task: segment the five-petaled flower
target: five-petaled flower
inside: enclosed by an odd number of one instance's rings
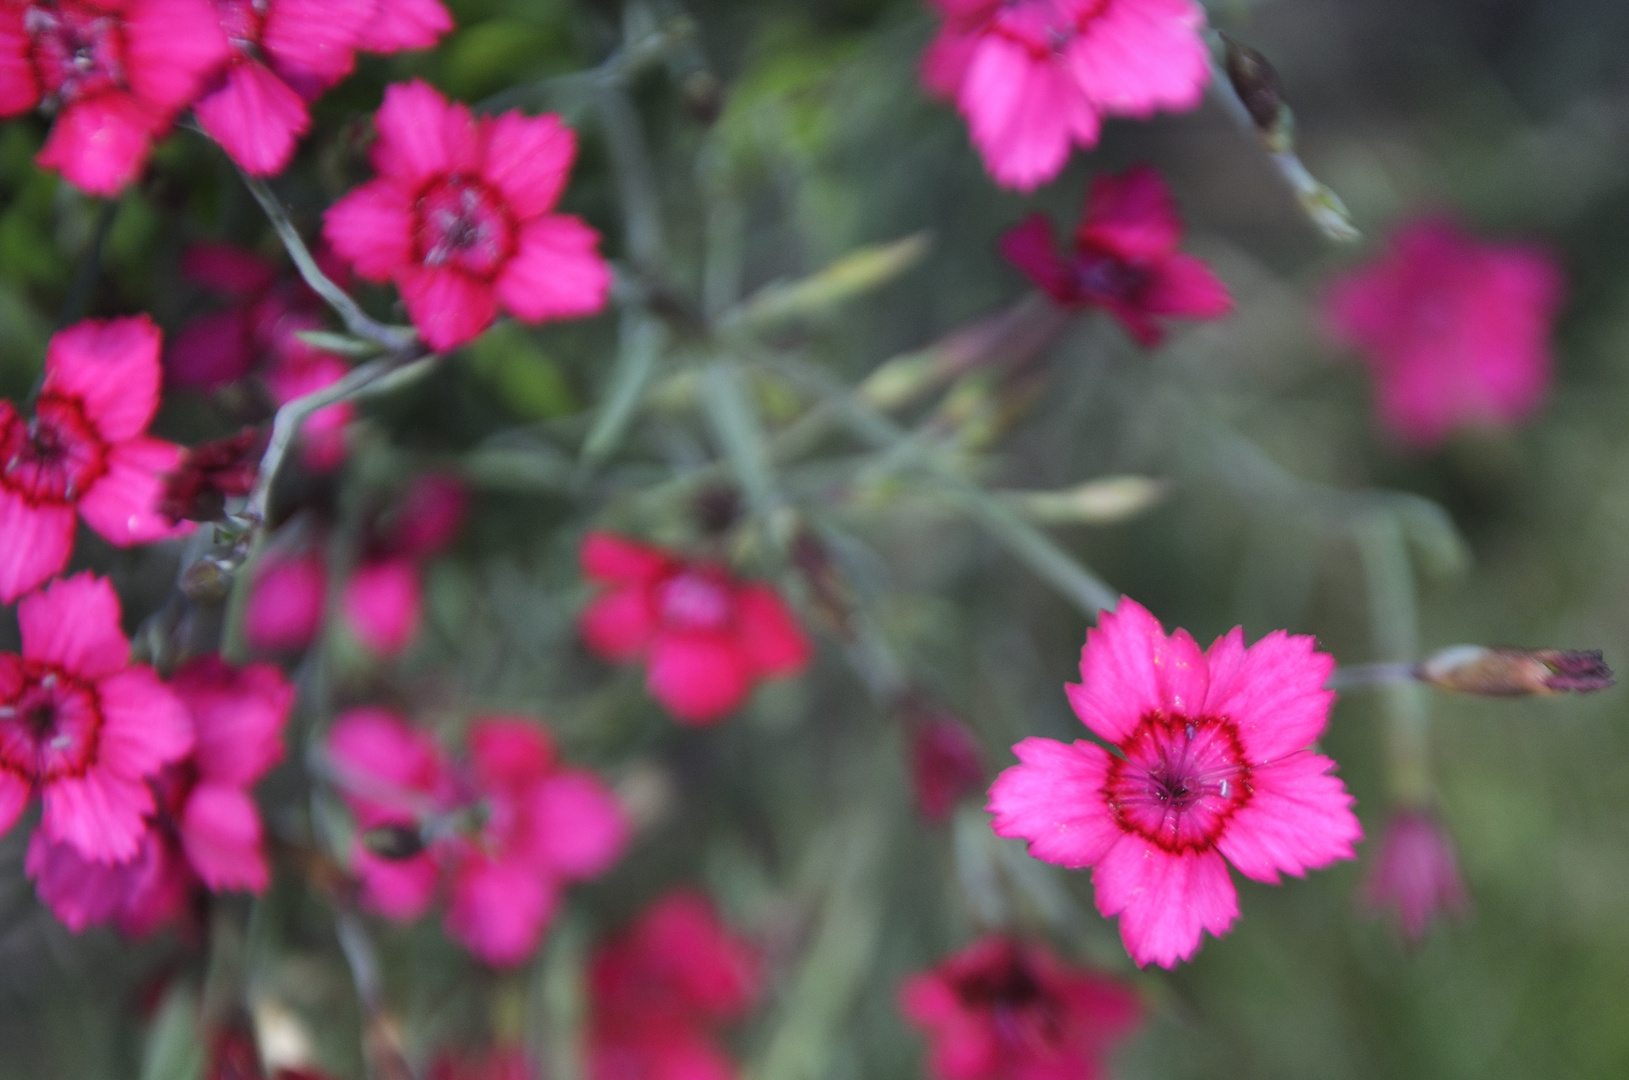
[[[1005,257],[1059,305],[1072,309],[1104,308],[1117,318],[1140,344],[1151,348],[1163,340],[1164,330],[1158,320],[1166,318],[1216,319],[1232,310],[1232,300],[1226,288],[1202,260],[1178,251],[1183,228],[1170,192],[1162,178],[1149,166],[1136,166],[1119,176],[1102,175],[1094,178],[1071,252],[1059,254],[1049,218],[1034,213],[1004,235],[1000,246]]]
[[[923,60],[923,79],[930,92],[954,102],[968,122],[972,137],[992,177],[1002,186],[1027,191],[1058,176],[1073,145],[1094,147],[1105,114],[1146,118],[1158,108],[1182,112],[1198,105],[1209,77],[1207,49],[1201,37],[1204,10],[1190,0],[930,0],[946,20]]]
[[[9,401],[0,401],[0,600],[9,604],[67,566],[75,531],[75,509],[96,532],[120,547],[174,536],[178,528],[158,510],[166,475],[179,464],[182,448],[144,434],[158,406],[160,334],[145,316],[79,323],[52,337],[47,352],[44,378],[31,421],[23,418]]]
[[[148,781],[193,749],[194,733],[185,706],[148,666],[129,663],[129,644],[120,627],[120,604],[107,580],[85,573],[57,580],[18,604],[22,654],[0,654],[0,831],[11,828],[35,792],[44,802],[41,829],[46,840],[70,845],[88,861],[117,864],[137,855],[147,816],[157,809]]]
[[[74,184],[93,195],[114,195],[132,181],[146,161],[154,139],[167,132],[175,115],[196,97],[202,79],[226,57],[229,48],[207,0],[12,0],[0,5],[0,116],[15,116],[42,104],[56,114],[51,134],[35,160],[41,165],[58,169]]]
[[[485,963],[501,967],[520,964],[535,950],[558,905],[561,886],[605,873],[627,844],[631,825],[613,793],[593,773],[561,766],[547,733],[534,721],[519,717],[485,717],[473,721],[468,732],[469,760],[462,770],[448,762],[436,741],[384,708],[362,707],[341,715],[329,737],[328,751],[339,785],[358,822],[359,836],[352,862],[361,880],[363,904],[391,918],[406,920],[420,916],[433,900],[444,869],[449,880],[450,901],[445,920],[446,931]],[[415,838],[407,850],[378,854],[367,846],[368,837],[383,832]]]
[[[1022,763],[1006,770],[991,788],[989,806],[998,835],[1025,838],[1033,857],[1071,867],[1092,866],[1098,911],[1119,916],[1122,938],[1135,962],[1170,967],[1194,954],[1204,930],[1220,937],[1238,917],[1237,897],[1227,863],[1251,879],[1271,883],[1354,855],[1352,845],[1363,833],[1331,760],[1307,749],[1323,732],[1334,695],[1323,687],[1334,667],[1331,657],[1315,651],[1313,639],[1276,631],[1246,649],[1238,627],[1202,651],[1182,629],[1167,638],[1155,617],[1127,597],[1088,634],[1081,661],[1082,683],[1066,687],[1072,708],[1091,731],[1115,747],[1117,754],[1084,740],[1069,744],[1032,736],[1013,748]]]
[[[589,315],[602,309],[610,287],[610,268],[597,252],[598,234],[578,218],[554,212],[576,153],[575,136],[556,116],[527,117],[516,111],[478,119],[462,104],[450,104],[429,85],[417,81],[389,87],[375,121],[379,136],[371,155],[378,177],[349,193],[325,213],[324,233],[331,246],[367,280],[396,282],[414,325],[430,348],[444,352],[474,339],[495,319],[499,306],[525,322]]]
[[[1133,989],[1107,976],[1069,967],[1043,946],[991,934],[930,970],[911,977],[901,986],[900,1003],[906,1018],[926,1032],[930,1042],[930,1074],[937,1080],[1093,1080],[1104,1075],[1103,1059],[1115,1045],[1133,1032],[1142,1020],[1143,1006]]]
[[[1402,442],[1425,449],[1440,443],[1456,428],[1479,425],[1505,426],[1527,418],[1544,402],[1553,368],[1548,338],[1563,298],[1563,276],[1553,256],[1539,246],[1485,243],[1471,236],[1451,218],[1432,215],[1400,227],[1377,259],[1335,281],[1323,310],[1330,333],[1342,344],[1355,350],[1375,376],[1381,422]]]
[[[580,554],[583,571],[590,580],[607,587],[583,612],[580,629],[591,652],[613,662],[648,659],[647,688],[679,721],[700,725],[720,719],[741,704],[757,680],[798,674],[810,661],[811,645],[783,599],[767,583],[736,581],[722,565],[704,561],[687,561],[668,551],[603,532],[592,532],[586,537]]]

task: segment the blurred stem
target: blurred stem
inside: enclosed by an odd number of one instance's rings
[[[666,326],[641,306],[631,304],[623,309],[620,328],[620,346],[606,394],[582,449],[582,463],[591,467],[603,463],[620,445],[667,342]]]
[[[654,175],[637,113],[620,85],[609,84],[601,87],[595,101],[604,134],[623,211],[626,249],[631,263],[641,275],[659,277],[663,265],[664,249],[659,203],[654,181]]]
[[[700,157],[700,187],[706,204],[705,257],[703,272],[703,308],[709,321],[715,322],[740,300],[745,235],[745,215],[728,182],[723,153],[711,139]]]
[[[102,259],[106,242],[122,205],[122,200],[110,200],[103,203],[85,251],[80,260],[59,314],[56,325],[59,330],[83,318],[87,311],[102,269]]]
[[[1325,687],[1339,692],[1385,686],[1395,683],[1414,682],[1417,678],[1417,664],[1395,662],[1351,665],[1341,665],[1334,671]]]
[[[535,82],[512,87],[491,95],[472,107],[477,113],[492,113],[522,106],[548,106],[573,114],[589,94],[598,89],[623,87],[637,74],[662,61],[692,41],[696,33],[696,24],[687,16],[678,16],[667,20],[649,32],[627,42],[593,69],[554,76]]]
[[[335,918],[336,934],[350,970],[364,1018],[363,1046],[370,1073],[374,1080],[415,1080],[401,1047],[399,1027],[385,1006],[381,989],[377,954],[359,915],[352,910],[339,910]]]
[[[1396,521],[1387,515],[1373,514],[1357,522],[1352,533],[1363,565],[1368,592],[1374,653],[1385,663],[1411,665],[1418,654],[1417,615],[1414,579],[1407,549]],[[1387,682],[1380,687],[1387,720],[1386,746],[1393,797],[1404,804],[1428,803],[1431,791],[1429,752],[1429,720],[1423,687],[1411,681]]]

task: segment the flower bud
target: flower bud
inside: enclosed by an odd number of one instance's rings
[[[245,428],[234,436],[202,444],[185,451],[177,468],[165,477],[165,487],[158,506],[159,511],[173,521],[189,520],[204,522],[217,520],[224,515],[226,497],[246,495],[251,491],[257,475],[259,452],[263,443],[262,433],[256,428]]]
[[[398,823],[388,823],[365,830],[361,835],[361,841],[364,848],[380,858],[390,861],[402,861],[418,855],[424,850],[425,844],[421,830],[415,826]]]
[[[1615,686],[1611,669],[1604,663],[1601,651],[1572,651],[1553,649],[1523,649],[1469,645],[1446,647],[1421,663],[1415,672],[1419,679],[1443,690],[1486,696],[1546,696],[1569,692],[1588,693]]]
[[[1263,54],[1226,34],[1221,34],[1226,46],[1225,69],[1232,87],[1262,135],[1270,140],[1278,136],[1289,124],[1288,111],[1282,102],[1282,84],[1276,71]]]
[[[1398,812],[1386,826],[1377,858],[1370,866],[1361,893],[1364,906],[1376,915],[1389,909],[1396,919],[1398,927],[1411,944],[1421,941],[1437,913],[1462,914],[1469,900],[1457,863],[1453,842],[1434,814],[1422,809],[1408,809]]]

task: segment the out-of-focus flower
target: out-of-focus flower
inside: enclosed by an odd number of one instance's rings
[[[590,580],[607,588],[582,612],[581,631],[590,650],[615,663],[644,658],[648,662],[647,688],[681,723],[706,724],[726,716],[744,700],[757,680],[794,675],[808,664],[812,646],[781,597],[766,583],[737,581],[720,564],[686,561],[666,550],[595,531],[586,537],[581,552],[582,571]]]
[[[311,126],[307,103],[351,73],[359,33],[374,19],[376,0],[213,0],[219,23],[232,49],[228,60],[206,85],[193,110],[200,127],[223,147],[231,158],[250,175],[267,176],[281,172],[291,158],[297,141]]]
[[[429,842],[423,852],[393,862],[358,842],[353,861],[363,884],[362,902],[388,916],[404,920],[421,915],[433,899],[442,868],[446,872],[450,896],[445,925],[448,934],[489,965],[504,967],[522,963],[536,948],[555,910],[561,885],[599,876],[620,856],[630,834],[627,819],[610,790],[592,773],[561,766],[546,732],[534,721],[517,717],[483,717],[473,722],[468,734],[469,761],[462,771],[448,765],[435,742],[386,709],[364,708],[343,714],[329,738],[329,753],[345,797],[358,817],[359,834],[387,825],[414,829]],[[478,824],[467,830],[454,825],[458,812],[478,808]]]
[[[692,889],[677,889],[652,904],[628,930],[596,951],[590,971],[589,1077],[593,1080],[623,1080],[628,1076],[687,1077],[696,1080],[732,1080],[737,1068],[713,1037],[715,1028],[746,1015],[762,989],[757,952],[723,924],[708,898]]]
[[[1220,937],[1239,915],[1228,863],[1252,879],[1269,883],[1350,857],[1363,832],[1332,761],[1307,749],[1323,732],[1335,694],[1323,688],[1334,666],[1331,657],[1315,651],[1313,638],[1275,631],[1247,649],[1237,627],[1202,652],[1182,629],[1167,638],[1156,618],[1127,597],[1087,635],[1081,661],[1082,683],[1066,686],[1072,708],[1091,731],[1120,751],[1114,756],[1095,743],[1028,738],[1014,747],[1021,764],[1005,770],[992,786],[989,805],[997,835],[1026,838],[1031,856],[1069,867],[1092,866],[1097,907],[1104,916],[1119,915],[1122,938],[1136,963],[1171,967],[1197,950],[1204,930]]]
[[[1460,645],[1438,651],[1418,666],[1418,678],[1443,690],[1487,696],[1548,696],[1557,694],[1597,692],[1615,686],[1615,680],[1600,651],[1579,651]]]
[[[423,564],[454,541],[468,508],[468,494],[461,482],[448,474],[430,473],[419,476],[376,526],[356,570],[346,584],[341,597],[341,613],[360,642],[374,655],[387,658],[398,655],[410,644],[418,629],[421,617]]]
[[[429,1080],[537,1080],[540,1074],[534,1067],[523,1048],[512,1045],[497,1045],[478,1055],[456,1055],[443,1053],[437,1056],[429,1071]]]
[[[246,428],[236,435],[198,445],[185,450],[177,467],[166,476],[163,494],[158,505],[159,512],[174,522],[185,520],[205,522],[218,520],[225,514],[225,500],[231,496],[245,496],[251,491],[258,472],[259,456],[265,440],[262,432],[254,428]]]
[[[1231,311],[1233,302],[1226,288],[1202,260],[1178,251],[1183,228],[1170,192],[1162,178],[1149,166],[1136,166],[1119,176],[1097,176],[1093,181],[1071,253],[1059,253],[1051,223],[1044,214],[1033,214],[1003,236],[1000,247],[1005,257],[1059,305],[1076,310],[1105,308],[1146,348],[1159,344],[1165,333],[1159,320],[1170,318],[1214,319]]]
[[[1368,868],[1361,895],[1365,906],[1374,914],[1389,913],[1395,918],[1398,928],[1412,944],[1422,940],[1437,913],[1462,914],[1469,901],[1459,870],[1452,840],[1433,813],[1420,809],[1405,809],[1395,813],[1382,834],[1378,855]]]
[[[598,234],[577,217],[554,213],[576,152],[575,136],[553,114],[530,119],[517,111],[477,119],[462,104],[450,104],[429,85],[417,81],[389,87],[375,121],[380,136],[371,153],[378,177],[349,193],[325,213],[324,233],[330,245],[369,281],[395,281],[414,325],[430,348],[444,352],[474,339],[495,319],[499,306],[526,323],[588,315],[603,308],[610,285],[609,267],[597,252]]]
[[[1323,316],[1335,340],[1357,351],[1376,380],[1380,418],[1396,438],[1420,448],[1440,444],[1454,429],[1470,425],[1511,425],[1531,415],[1545,399],[1551,378],[1552,361],[1549,343],[1553,322],[1563,300],[1563,276],[1553,256],[1538,246],[1485,243],[1468,234],[1451,218],[1431,215],[1402,226],[1376,260],[1337,279],[1326,298]]]
[[[129,860],[137,854],[146,817],[156,809],[147,781],[192,750],[195,737],[184,706],[149,666],[129,663],[129,644],[120,627],[120,602],[107,580],[84,573],[55,581],[18,604],[22,654],[0,654],[0,832],[13,826],[34,793],[41,795],[44,809],[40,831],[46,839],[70,845],[89,861],[111,863]]]
[[[930,1071],[936,1080],[1090,1080],[1105,1075],[1104,1057],[1141,1024],[1143,1005],[1132,988],[1107,976],[1067,966],[1043,946],[989,935],[927,972],[910,977],[901,987],[900,1004],[906,1018],[924,1030],[930,1042]]]
[[[360,34],[357,45],[359,51],[382,54],[390,54],[400,51],[432,48],[454,25],[452,17],[439,0],[380,0],[373,16]]]
[[[160,332],[145,316],[81,322],[53,336],[47,349],[44,378],[32,419],[25,419],[9,401],[0,401],[0,602],[11,603],[65,568],[73,546],[75,509],[92,529],[118,547],[147,543],[186,532],[192,525],[176,526],[159,511],[165,476],[179,464],[182,448],[144,434],[158,407]]]
[[[271,653],[299,651],[311,643],[322,626],[327,586],[327,567],[319,550],[311,549],[287,553],[270,550],[254,568],[249,585],[250,591],[244,617],[244,638],[254,650]]]
[[[14,116],[43,105],[56,116],[51,133],[35,160],[41,165],[58,169],[70,181],[90,194],[115,195],[136,177],[148,158],[154,140],[168,131],[175,115],[196,97],[202,79],[224,59],[229,48],[207,0],[13,0],[0,6],[0,116]]]
[[[954,102],[969,124],[972,138],[993,178],[1002,186],[1027,191],[1058,176],[1073,146],[1094,147],[1104,115],[1147,118],[1157,109],[1182,111],[1197,107],[1209,78],[1208,51],[1200,35],[1205,21],[1203,9],[1188,0],[930,0],[946,21],[923,59],[923,79],[930,92]]]
[[[977,739],[965,723],[947,712],[919,705],[908,706],[906,719],[912,781],[918,810],[929,822],[943,822],[960,799],[982,788],[987,776]]]
[[[233,669],[214,655],[194,660],[178,671],[168,684],[186,708],[195,736],[193,754],[149,779],[156,809],[133,859],[113,865],[88,860],[71,844],[51,841],[41,830],[33,835],[24,865],[40,896],[62,922],[77,933],[88,925],[112,922],[127,936],[142,936],[175,919],[200,884],[211,891],[264,891],[271,877],[263,848],[262,825],[251,794],[252,787],[283,755],[282,733],[293,701],[293,689],[276,666],[260,663]]]

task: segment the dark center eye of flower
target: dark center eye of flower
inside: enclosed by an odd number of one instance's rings
[[[50,666],[39,665],[27,669],[21,689],[10,701],[0,706],[0,767],[16,774],[47,780],[60,776],[81,774],[96,755],[102,723],[99,704],[94,692]]]
[[[62,4],[53,6],[31,6],[24,16],[24,27],[32,42],[31,57],[46,96],[59,106],[124,84],[125,55],[123,27],[111,16],[73,4]]]
[[[1105,790],[1119,825],[1170,851],[1204,849],[1215,843],[1230,816],[1250,798],[1249,773],[1233,724],[1224,718],[1203,717],[1197,718],[1152,714],[1144,719],[1122,748],[1125,756],[1112,762]]]
[[[418,199],[416,236],[419,258],[426,266],[446,266],[482,277],[490,277],[506,262],[514,249],[514,229],[501,200],[484,184],[477,180],[454,176],[431,185]]]
[[[1004,0],[991,22],[994,31],[1024,46],[1038,58],[1060,54],[1083,32],[1105,5],[1106,0]]]
[[[1149,282],[1149,275],[1146,270],[1110,253],[1088,248],[1074,255],[1071,265],[1075,286],[1082,298],[1101,304],[1118,303],[1133,303]]]

